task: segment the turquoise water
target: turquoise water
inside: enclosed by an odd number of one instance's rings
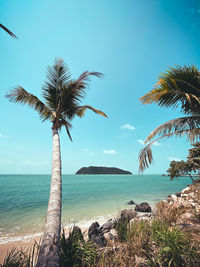
[[[172,182],[166,177],[159,175],[145,175],[141,176],[133,175],[63,175],[63,207],[62,222],[64,226],[68,225],[75,222],[86,226],[92,221],[96,219],[100,220],[114,216],[116,216],[120,209],[129,207],[126,203],[131,199],[138,203],[145,201],[153,205],[160,200],[165,199],[167,195],[182,190],[190,182],[190,178],[181,178]],[[10,238],[10,237],[41,232],[44,224],[48,201],[50,182],[50,175],[0,175],[0,243]]]

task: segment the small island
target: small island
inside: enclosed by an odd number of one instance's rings
[[[88,167],[83,167],[76,172],[76,174],[125,174],[125,175],[127,174],[131,175],[132,173],[128,171],[123,170],[118,168],[112,167],[102,167],[94,166],[90,166]]]

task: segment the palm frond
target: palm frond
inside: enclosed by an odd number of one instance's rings
[[[196,128],[200,128],[200,116],[191,116],[187,117],[183,117],[171,120],[159,126],[151,132],[147,138],[146,137],[145,143],[149,142],[150,141],[157,135],[164,135],[170,133],[184,130],[188,130]]]
[[[0,28],[1,28],[8,33],[11,37],[16,38],[18,37],[7,28],[3,25],[1,24],[0,23]]]
[[[88,87],[88,82],[90,78],[90,76],[102,77],[103,75],[102,73],[96,72],[89,72],[87,71],[82,73],[78,79],[73,81],[71,80],[68,84],[67,86],[63,87],[62,91],[60,93],[60,101],[59,105],[57,109],[57,113],[66,116],[70,119],[71,119],[76,115],[76,111],[79,106],[81,101],[86,95],[86,91]]]
[[[44,99],[45,99],[48,106],[49,107],[55,111],[57,110],[61,100],[61,95],[60,95],[63,89],[67,87],[70,80],[71,75],[68,66],[64,63],[62,59],[56,59],[54,64],[53,67],[48,66],[47,71],[47,80],[42,88],[43,94]]]
[[[175,66],[174,68],[170,68],[169,71],[165,72],[160,75],[159,80],[156,84],[153,90],[149,92],[142,97],[140,99],[143,104],[156,103],[160,106],[170,107],[175,108],[180,104],[181,110],[186,114],[200,114],[200,73],[196,66]]]
[[[33,95],[29,93],[23,88],[19,86],[17,88],[10,90],[10,93],[6,94],[6,96],[9,100],[11,102],[25,104],[27,104],[35,109],[40,114],[41,118],[45,120],[50,118],[52,115],[52,111],[40,100],[34,95]]]
[[[72,125],[63,118],[62,117],[59,121],[60,125],[59,128],[61,129],[62,126],[65,126],[66,131],[68,136],[71,141],[72,141],[72,136],[71,138],[70,130],[72,127]],[[55,125],[58,129],[58,124],[56,124]]]
[[[200,128],[196,128],[192,129],[182,130],[166,134],[163,135],[157,138],[151,142],[144,148],[140,151],[139,156],[139,172],[143,172],[143,171],[150,166],[153,161],[153,157],[151,147],[155,142],[161,139],[168,138],[173,136],[180,137],[186,135],[188,139],[191,143],[199,142],[200,138]]]
[[[89,109],[93,111],[95,113],[108,118],[108,117],[105,113],[100,110],[96,109],[91,106],[87,105],[83,105],[85,106],[79,106],[76,111],[76,115],[80,116],[78,117],[83,117],[85,113],[86,110]]]

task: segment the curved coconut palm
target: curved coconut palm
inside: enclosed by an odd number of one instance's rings
[[[1,24],[0,23],[0,28],[1,28],[8,33],[11,37],[16,38],[18,37],[7,28],[3,25]]]
[[[86,89],[87,89],[90,76],[102,77],[102,74],[98,72],[89,72],[87,71],[81,74],[77,80],[72,80],[68,67],[64,63],[62,59],[56,59],[53,67],[47,67],[47,80],[42,88],[43,97],[46,102],[43,102],[20,86],[10,91],[6,96],[12,102],[27,104],[36,110],[39,114],[42,120],[44,121],[48,119],[52,122],[53,148],[52,159],[52,172],[50,194],[46,220],[43,236],[38,259],[37,266],[59,266],[60,235],[61,221],[61,187],[62,183],[61,178],[61,159],[59,135],[59,130],[64,126],[71,141],[70,128],[72,127],[71,122],[75,115],[82,117],[87,109],[89,109],[98,114],[107,117],[106,114],[99,110],[87,105],[80,105],[81,100],[86,96]]]
[[[149,134],[145,141],[146,147],[140,151],[139,158],[140,165],[139,166],[139,171],[142,171],[146,168],[152,163],[153,159],[151,148],[154,142],[160,139],[167,138],[174,136],[180,137],[186,135],[189,141],[192,143],[199,141],[200,137],[200,72],[196,66],[183,66],[183,67],[176,65],[160,75],[159,79],[153,90],[152,90],[146,94],[140,99],[143,104],[150,104],[155,103],[162,107],[171,107],[175,110],[179,106],[181,111],[187,116],[171,120],[159,126]]]

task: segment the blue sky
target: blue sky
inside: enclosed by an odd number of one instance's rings
[[[139,98],[152,89],[157,80],[158,75],[169,67],[178,64],[193,64],[198,65],[200,57],[199,35],[200,13],[200,6],[197,1],[171,0],[103,0],[99,1],[89,0],[81,1],[50,0],[14,1],[0,1],[0,22],[13,31],[20,39],[13,39],[3,31],[0,31],[1,61],[0,67],[1,73],[0,106],[1,119],[0,128],[0,173],[51,173],[51,151],[52,147],[51,126],[50,122],[41,123],[38,115],[35,111],[28,107],[10,103],[4,96],[7,91],[15,86],[19,85],[41,98],[41,87],[45,79],[45,70],[47,66],[53,64],[55,57],[62,57],[71,70],[72,77],[76,78],[85,70],[102,72],[106,76],[102,79],[92,78],[87,96],[83,102],[102,110],[108,115],[109,119],[98,116],[88,111],[83,119],[75,118],[72,123],[73,127],[71,132],[73,139],[72,144],[63,130],[61,134],[61,141],[63,173],[73,173],[81,167],[90,165],[105,166],[114,166],[129,170],[136,174],[138,170],[138,153],[143,146],[142,142],[155,127],[166,121],[180,116],[179,110],[174,111],[153,105],[143,105],[139,102]],[[171,159],[185,159],[189,145],[186,139],[172,139],[158,143],[153,147],[154,163],[145,173],[164,173],[168,167]]]

